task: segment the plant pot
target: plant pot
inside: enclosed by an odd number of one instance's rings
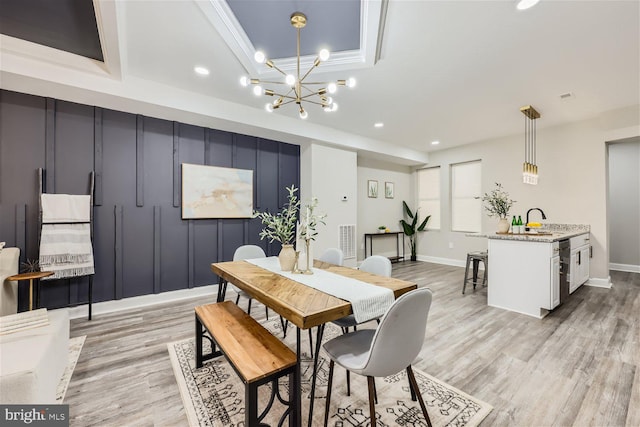
[[[411,255],[410,260],[413,261],[417,261],[417,256],[415,255]]]
[[[378,229],[378,233],[384,233],[387,231],[384,229]]]
[[[503,218],[501,218],[498,223],[498,230],[496,230],[500,233],[506,233],[509,231],[510,225],[509,221],[507,219]]]
[[[283,245],[278,257],[280,265],[282,271],[292,271],[294,267],[296,259],[296,253],[292,244],[287,244]]]

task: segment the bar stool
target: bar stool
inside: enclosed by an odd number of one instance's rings
[[[471,252],[467,254],[467,258],[463,286],[462,294],[464,294],[467,282],[472,280],[474,291],[478,282],[478,276],[479,262],[482,261],[484,265],[484,270],[482,284],[484,286],[486,285],[488,270],[488,251],[483,252]],[[468,277],[469,268],[471,263],[473,263],[472,277]]]

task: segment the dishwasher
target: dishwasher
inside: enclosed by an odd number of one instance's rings
[[[570,284],[571,252],[570,239],[564,239],[559,241],[560,274],[559,283],[559,288],[560,304],[567,300],[569,295]]]

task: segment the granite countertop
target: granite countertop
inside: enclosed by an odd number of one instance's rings
[[[522,234],[506,234],[486,233],[471,233],[465,235],[469,237],[483,237],[491,239],[504,240],[533,241],[531,242],[553,242],[573,237],[582,234],[590,232],[590,226],[585,224],[544,224],[540,229],[535,229],[541,233],[552,233],[551,235],[547,234],[543,234],[539,235],[534,232],[529,232]]]

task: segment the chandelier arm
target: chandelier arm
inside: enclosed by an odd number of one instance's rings
[[[276,81],[261,80],[257,83],[254,84],[271,84],[286,85],[288,86],[286,82]]]
[[[278,107],[278,108],[285,105],[290,104],[296,101],[296,99],[291,97],[286,97],[290,99],[291,100],[281,103]]]
[[[326,85],[332,82],[305,82],[302,84],[307,85]]]
[[[308,99],[304,99],[304,102],[310,103],[312,104],[319,105],[324,107],[326,104],[325,104],[315,101]]]
[[[303,82],[306,77],[318,66],[319,62],[319,58],[316,58],[315,62],[314,60],[314,65],[312,65],[309,69],[304,75],[303,77],[298,80],[301,82]]]
[[[272,68],[276,70],[281,73],[281,74],[285,76],[287,75],[284,71],[279,68],[274,64],[272,64],[271,68]]]
[[[316,96],[321,96],[318,93],[314,92],[312,93],[311,93],[301,97],[300,99],[303,100],[308,101],[309,98]]]
[[[289,95],[282,94],[276,93],[274,93],[274,97],[275,96],[282,98],[291,99],[291,100],[295,100],[298,99]]]

